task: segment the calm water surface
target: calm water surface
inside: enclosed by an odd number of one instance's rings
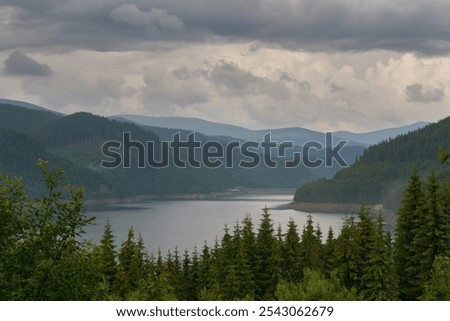
[[[191,250],[196,246],[201,248],[205,241],[212,246],[216,237],[221,238],[223,234],[226,223],[232,232],[237,221],[241,222],[246,215],[250,215],[256,228],[259,224],[262,210],[265,206],[269,207],[275,230],[279,223],[285,231],[289,219],[293,217],[299,228],[299,234],[306,221],[308,213],[288,209],[286,205],[292,201],[292,195],[253,195],[214,200],[154,200],[147,202],[119,204],[96,211],[88,211],[86,215],[96,217],[95,224],[86,229],[86,238],[91,239],[95,242],[100,241],[107,219],[112,226],[118,248],[126,238],[128,230],[131,226],[134,228],[136,235],[141,234],[149,251],[155,252],[160,248],[164,253],[177,247],[181,252],[185,249]],[[331,225],[336,232],[340,231],[345,214],[332,214],[312,213],[315,224],[319,223],[325,235]]]

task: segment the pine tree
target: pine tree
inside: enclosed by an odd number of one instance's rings
[[[375,226],[373,221],[366,206],[361,206],[361,207],[358,213],[358,218],[359,220],[356,224],[356,235],[355,244],[358,244],[358,253],[356,257],[356,283],[355,285],[358,292],[360,292],[367,289],[370,285],[363,281],[363,276],[368,275],[366,275],[367,271],[370,267],[370,261],[372,254],[373,246],[373,242],[375,239]]]
[[[169,250],[166,262],[168,283],[173,287],[173,295],[178,299],[176,300],[181,300],[183,293],[183,278],[181,272],[181,266],[178,248],[176,247],[173,255]]]
[[[420,266],[420,255],[417,247],[416,234],[420,227],[420,214],[424,207],[424,195],[422,189],[422,183],[416,168],[414,168],[407,188],[404,194],[401,207],[398,213],[395,246],[395,262],[397,274],[399,278],[399,298],[402,300],[416,300],[421,294],[422,284]]]
[[[136,252],[135,256],[137,274],[144,278],[149,272],[150,270],[150,261],[148,255],[148,253],[145,247],[144,241],[142,236],[139,232],[137,243],[136,241]]]
[[[225,230],[225,234],[222,240],[222,245],[219,251],[212,273],[216,278],[216,283],[215,290],[209,292],[208,299],[218,297],[222,300],[238,300],[246,298],[248,299],[253,298],[254,289],[254,285],[250,262],[248,257],[246,248],[244,242],[244,233],[238,222],[234,227],[233,236],[229,235],[227,227]]]
[[[153,270],[154,274],[158,277],[164,273],[166,268],[162,254],[162,253],[160,248],[158,248],[156,261],[152,270]]]
[[[360,252],[360,245],[357,241],[357,234],[358,234],[354,217],[350,216],[345,219],[339,236],[336,241],[334,254],[333,257],[333,265],[335,266],[335,270],[333,271],[343,284],[345,286],[349,289],[356,288],[359,283],[359,267],[358,267]]]
[[[438,190],[439,188],[434,171],[428,179],[425,185],[425,200],[422,208],[418,211],[417,220],[417,228],[413,231],[414,235],[413,241],[416,251],[416,255],[418,258],[418,274],[417,276],[421,285],[422,285],[429,280],[433,262],[438,251],[437,246],[440,236],[440,228],[437,224],[436,220],[439,213],[438,196]]]
[[[321,227],[319,223],[317,223],[316,228],[316,236],[319,241],[321,241],[321,245],[322,244],[322,240],[323,234]]]
[[[335,268],[333,255],[335,251],[336,244],[336,240],[334,236],[334,232],[331,226],[330,226],[327,234],[327,238],[325,244],[323,248],[324,270],[324,272],[325,276],[329,277],[331,275],[331,271]]]
[[[156,261],[152,254],[148,259],[146,252],[142,253],[145,255],[138,254],[137,257],[143,257],[145,276],[139,280],[138,287],[128,295],[126,299],[134,301],[177,300],[178,298],[176,294],[177,293],[175,288],[176,284],[173,280],[170,269],[170,266],[175,266],[170,252],[168,253],[167,260],[164,259],[160,250],[158,250]]]
[[[450,259],[447,257],[438,256],[433,264],[433,268],[431,272],[431,277],[429,281],[425,284],[424,289],[425,287],[424,294],[420,298],[421,300],[434,301],[450,301]]]
[[[125,298],[131,293],[137,289],[139,285],[139,281],[145,276],[144,257],[144,251],[142,238],[136,244],[133,227],[131,227],[128,232],[127,240],[123,242],[118,255],[119,261],[115,281],[113,286],[114,292],[121,298]]]
[[[213,286],[211,278],[211,272],[212,260],[213,260],[210,252],[210,248],[208,246],[206,242],[205,241],[200,258],[199,269],[199,287],[200,291],[205,289],[206,290],[210,290]]]
[[[96,252],[99,258],[100,262],[100,266],[101,272],[105,278],[108,285],[110,289],[112,288],[117,271],[117,253],[115,249],[115,243],[114,245],[115,238],[113,234],[109,220],[107,220],[102,238]]]
[[[302,254],[301,259],[303,263],[303,268],[308,268],[317,270],[322,272],[324,264],[322,258],[322,244],[314,227],[314,223],[311,214],[308,214],[306,225],[303,230],[301,242],[301,252]]]
[[[234,231],[232,240],[233,250],[235,254],[234,259],[231,263],[230,270],[233,270],[232,275],[233,273],[238,281],[238,292],[234,294],[233,299],[250,299],[254,297],[255,284],[253,278],[251,264],[247,255],[248,253],[245,247],[243,236],[243,231],[237,223]]]
[[[183,283],[182,287],[183,289],[182,294],[180,297],[181,300],[189,300],[191,296],[192,296],[190,292],[191,288],[189,283],[191,270],[190,271],[191,265],[191,259],[189,255],[189,253],[186,248],[183,255],[183,256],[181,272]]]
[[[232,245],[232,238],[229,233],[229,229],[227,225],[225,225],[224,230],[224,234],[222,238],[220,247],[218,247],[216,264],[214,266],[213,272],[215,287],[215,292],[219,297],[222,293],[222,288],[224,287],[225,281],[228,271],[229,265],[232,260],[234,256]]]
[[[414,238],[414,243],[419,260],[419,276],[422,287],[431,277],[431,271],[436,257],[441,256],[448,256],[450,248],[449,239],[450,235],[450,217],[446,209],[448,202],[449,194],[442,192],[438,183],[434,171],[429,177],[425,186],[425,202],[418,218],[417,229]]]
[[[248,261],[250,272],[251,277],[251,281],[254,288],[256,283],[255,278],[258,268],[257,263],[256,242],[256,238],[253,223],[251,217],[247,215],[242,222],[242,231],[241,229],[243,250]]]
[[[277,252],[276,249],[277,243],[274,234],[273,223],[269,211],[266,206],[263,210],[262,218],[261,218],[256,239],[256,259],[257,265],[255,278],[256,284],[255,295],[258,300],[268,300],[273,299],[276,286],[278,282],[277,267],[278,258],[276,256]]]
[[[436,256],[450,257],[450,181],[447,180],[441,184],[441,186],[438,197],[439,205],[438,214],[436,217],[436,227],[438,236],[436,247]]]
[[[196,245],[192,254],[191,265],[189,269],[188,284],[189,282],[188,291],[188,300],[198,300],[199,294],[201,289],[200,284],[200,270],[199,266],[200,264],[199,260],[199,256]]]
[[[302,273],[303,269],[302,264],[302,256],[300,242],[300,238],[297,230],[297,226],[293,219],[291,218],[288,223],[288,227],[283,245],[282,246],[282,260],[283,272],[282,276],[285,281],[292,282],[299,282],[302,278]]]
[[[368,248],[367,263],[362,271],[361,284],[361,295],[366,300],[380,300],[384,301],[389,300],[396,300],[398,296],[397,282],[393,259],[393,254],[391,250],[388,238],[383,231],[383,222],[381,216],[378,216],[374,232],[368,241],[370,245]]]

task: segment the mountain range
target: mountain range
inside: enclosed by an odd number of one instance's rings
[[[5,99],[0,101],[0,149],[2,153],[0,159],[0,174],[22,177],[31,194],[38,194],[42,187],[39,182],[39,172],[35,165],[38,158],[48,159],[53,166],[62,166],[66,171],[68,181],[72,184],[85,186],[87,198],[119,198],[141,195],[188,193],[206,193],[226,191],[237,187],[246,188],[295,188],[322,177],[331,178],[341,168],[336,164],[331,168],[323,167],[312,169],[301,166],[294,168],[267,168],[263,163],[251,169],[237,167],[229,168],[179,168],[172,166],[162,169],[133,167],[129,169],[122,168],[108,169],[103,168],[99,165],[105,157],[101,152],[101,147],[105,142],[113,140],[121,141],[124,132],[130,132],[135,140],[154,143],[156,151],[160,150],[163,141],[169,140],[178,131],[184,139],[192,131],[196,132],[196,138],[203,142],[214,140],[224,145],[233,140],[260,142],[266,133],[271,132],[273,141],[290,141],[299,146],[310,140],[323,142],[325,134],[302,128],[293,128],[254,130],[231,125],[215,123],[193,118],[171,117],[151,117],[128,115],[119,115],[107,118],[86,113],[76,113],[68,116],[36,105]],[[345,132],[339,132],[335,134],[334,140],[346,139],[350,141],[341,151],[344,158],[350,164],[360,157],[370,144],[385,141],[399,133],[406,133],[426,125],[423,123],[418,123],[408,126],[360,134]],[[243,159],[241,155],[233,155],[235,164]],[[132,162],[137,163],[137,154],[132,152]],[[263,159],[263,151],[258,148],[258,152]],[[170,154],[171,160],[175,156]]]
[[[118,115],[110,117],[113,119],[130,121],[134,123],[146,126],[170,128],[199,132],[209,136],[221,136],[237,138],[250,141],[260,141],[265,134],[270,132],[273,140],[280,141],[292,141],[295,145],[300,146],[309,141],[315,141],[324,143],[324,133],[299,127],[295,127],[275,129],[270,129],[254,130],[232,125],[212,122],[196,118],[176,117],[158,117],[131,115]],[[335,140],[347,140],[349,145],[368,147],[370,145],[375,144],[380,142],[417,129],[426,126],[428,122],[418,122],[413,124],[394,128],[385,129],[364,133],[354,133],[346,131],[337,131],[333,133]]]
[[[325,133],[299,127],[254,130],[232,125],[212,122],[196,118],[176,117],[157,117],[133,115],[117,115],[109,118],[121,121],[130,122],[142,126],[158,134],[164,140],[170,140],[173,135],[180,130],[187,132],[195,132],[202,135],[227,142],[236,139],[243,141],[248,141],[261,142],[267,133],[271,133],[271,139],[279,143],[284,142],[293,142],[294,148],[286,152],[286,157],[292,159],[294,152],[302,152],[302,147],[308,142],[317,142],[325,147]],[[348,141],[339,152],[346,164],[351,165],[362,153],[369,146],[394,137],[398,135],[411,132],[428,124],[425,122],[418,122],[413,124],[396,128],[392,128],[364,133],[354,133],[342,131],[333,133],[333,141],[336,143],[340,141]],[[334,161],[330,167],[325,164],[311,170],[313,176],[317,178],[323,177],[330,178],[334,176],[342,167]],[[325,154],[325,150],[317,151],[313,149],[311,155],[312,159],[320,158],[324,160]]]

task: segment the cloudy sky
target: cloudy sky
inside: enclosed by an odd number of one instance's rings
[[[0,0],[0,97],[26,101],[66,113],[83,110],[102,115],[135,114],[158,116],[187,116],[257,128],[297,126],[320,130],[351,130],[360,132],[409,124],[418,121],[436,121],[450,114],[450,1],[442,0],[168,0]]]

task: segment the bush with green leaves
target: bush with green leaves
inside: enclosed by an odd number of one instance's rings
[[[26,195],[24,187],[20,179],[13,179],[6,177],[0,178],[0,300],[80,300],[101,299],[104,295],[100,281],[102,277],[97,260],[91,250],[92,246],[82,239],[84,228],[93,220],[84,214],[82,189],[61,185],[64,172],[59,168],[51,171],[46,161],[40,161],[38,165],[43,175],[46,187],[41,196],[33,200]]]

